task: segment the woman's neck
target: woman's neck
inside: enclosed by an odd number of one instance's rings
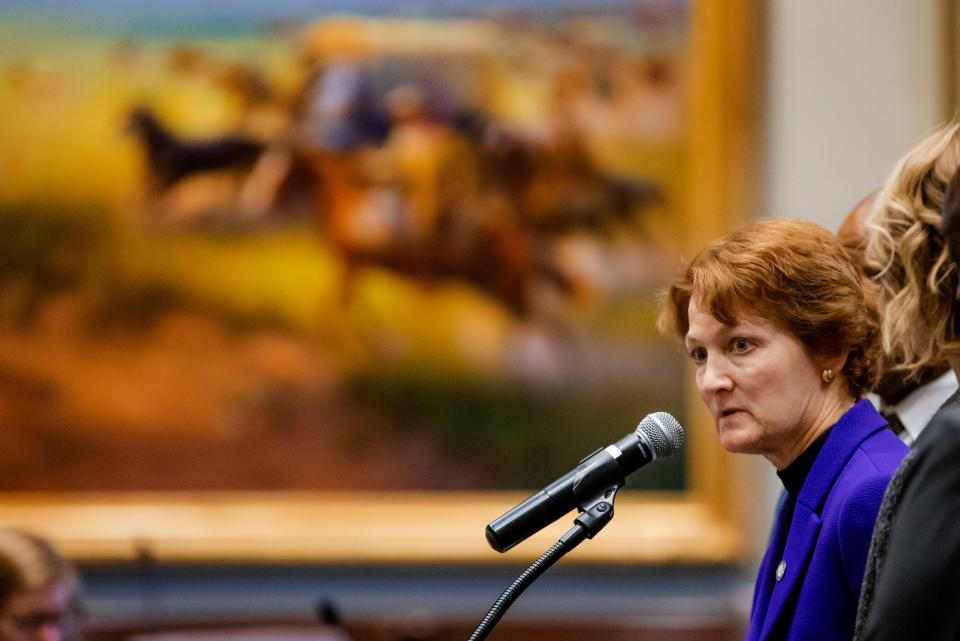
[[[846,394],[841,395],[837,394],[826,399],[806,428],[791,442],[787,443],[779,451],[766,454],[766,458],[779,470],[784,470],[826,431],[832,427],[855,403],[854,399]]]

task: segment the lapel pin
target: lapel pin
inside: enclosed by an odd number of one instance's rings
[[[786,569],[786,560],[781,560],[776,569],[775,577],[777,582],[781,581],[785,573]]]

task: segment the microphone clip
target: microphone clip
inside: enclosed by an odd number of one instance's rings
[[[579,515],[573,521],[585,529],[587,538],[591,539],[605,527],[612,519],[614,515],[614,500],[620,485],[613,485],[598,495],[583,501],[578,504]]]

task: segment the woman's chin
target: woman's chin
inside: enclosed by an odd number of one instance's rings
[[[746,430],[731,429],[727,430],[722,430],[720,434],[720,442],[722,447],[729,453],[744,454],[752,454],[757,452],[756,445],[756,438]]]

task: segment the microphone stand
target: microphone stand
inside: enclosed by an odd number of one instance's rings
[[[591,539],[613,519],[613,504],[619,485],[615,485],[603,491],[601,495],[581,503],[577,508],[581,511],[574,521],[575,525],[513,581],[494,603],[467,641],[481,641],[486,638],[508,609],[526,588],[562,557],[586,539]]]

